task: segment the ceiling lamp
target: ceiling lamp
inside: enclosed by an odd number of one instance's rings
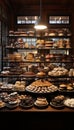
[[[46,24],[43,22],[45,20],[42,20],[42,16],[41,12],[42,6],[41,0],[40,1],[40,17],[39,18],[36,22],[34,28],[38,30],[42,30],[47,28]]]

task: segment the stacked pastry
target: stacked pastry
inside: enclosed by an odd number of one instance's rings
[[[53,43],[55,42],[49,40],[47,41],[45,41],[45,48],[52,48],[53,47]]]
[[[43,107],[48,105],[48,102],[46,98],[44,97],[38,97],[35,102],[34,104],[36,105],[34,106]]]

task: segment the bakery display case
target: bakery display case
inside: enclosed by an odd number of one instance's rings
[[[55,28],[51,28],[44,31],[38,31],[32,30],[24,31],[16,31],[10,30],[9,32],[8,39],[8,43],[5,47],[5,57],[4,55],[2,60],[3,64],[3,67],[0,74],[1,81],[0,84],[0,90],[1,110],[6,110],[6,111],[10,110],[14,111],[28,111],[26,110],[33,111],[40,111],[38,110],[47,111],[58,111],[59,108],[61,112],[66,107],[67,107],[66,103],[67,98],[74,98],[73,96],[74,90],[74,68],[73,70],[74,64],[74,58],[71,53],[72,48],[71,45],[71,39],[72,33],[71,35],[70,29],[63,26],[61,29],[61,27]],[[51,23],[53,23],[54,18],[55,17],[51,18]],[[73,102],[72,101],[72,106],[74,106]],[[64,24],[68,24],[70,23],[66,23]],[[62,19],[64,18],[63,16]],[[68,22],[68,17],[67,20]]]

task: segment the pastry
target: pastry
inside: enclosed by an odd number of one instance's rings
[[[19,35],[22,36],[28,36],[27,32],[23,31],[25,32],[20,32]]]
[[[43,48],[45,44],[44,40],[40,40],[40,39],[36,41],[36,47],[39,48]]]
[[[59,95],[53,98],[56,100],[64,100],[65,96],[64,98],[64,95]]]
[[[26,87],[26,90],[34,93],[49,93],[54,92],[58,90],[57,86],[54,85],[48,81],[41,79],[43,80],[37,80],[32,83]]]
[[[66,84],[60,84],[59,86],[59,90],[66,90],[67,88]]]
[[[20,106],[24,108],[28,108],[33,106],[34,102],[33,98],[30,96],[24,96],[26,97],[21,99]]]
[[[16,81],[14,85],[14,89],[20,91],[24,91],[25,89],[25,82],[23,81]]]
[[[28,53],[26,56],[26,60],[30,61],[34,61],[34,54],[32,53]]]
[[[38,72],[36,75],[36,76],[40,76],[41,77],[46,75],[46,73],[41,71],[42,72]]]
[[[20,91],[24,91],[25,90],[25,86],[23,85],[14,85],[14,89]]]
[[[0,86],[4,85],[2,84],[4,83],[0,81]]]
[[[53,47],[53,41],[45,41],[45,48],[49,48]]]
[[[59,96],[55,96],[50,102],[50,105],[57,108],[64,107],[64,103],[63,103],[65,99],[64,95],[57,95]]]
[[[20,81],[16,81],[15,84],[20,85]]]
[[[62,88],[66,88],[66,84],[60,84],[59,87]]]
[[[34,31],[29,31],[27,32],[29,36],[34,36]]]
[[[74,98],[68,98],[64,101],[64,105],[68,106],[69,107],[74,108]]]
[[[17,104],[18,102],[18,101],[14,99],[16,98],[11,98],[13,99],[10,99],[8,103],[11,105]]]
[[[48,72],[49,71],[49,67],[45,66],[44,67],[44,72]]]
[[[69,86],[67,86],[67,90],[73,90],[73,87]]]
[[[9,30],[9,36],[13,36],[14,35],[14,31],[13,30]]]
[[[21,61],[22,59],[22,55],[19,53],[14,53],[15,60],[17,61]]]
[[[55,36],[56,35],[55,32],[51,32],[50,34],[49,32],[49,36]]]
[[[53,70],[48,72],[48,75],[53,76],[63,76],[68,74],[68,70],[66,68],[62,67],[55,67]]]
[[[1,99],[0,101],[0,108],[5,106],[5,101],[4,103]]]
[[[38,97],[34,104],[37,106],[47,106],[48,104],[48,102],[46,98],[44,98]]]
[[[47,59],[50,59],[50,54],[48,54],[44,57]]]

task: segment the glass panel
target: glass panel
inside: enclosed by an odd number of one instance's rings
[[[6,23],[2,22],[2,45],[8,44],[7,43],[7,27]]]
[[[1,20],[0,23],[0,72],[1,70],[2,66],[1,68],[2,64],[2,58],[1,60],[2,56],[2,52],[1,43]],[[0,80],[1,80],[1,79],[0,78]]]
[[[2,18],[7,19],[7,14],[6,9],[5,11],[3,7],[2,9],[0,5],[0,13]]]
[[[1,5],[0,7],[0,15],[1,13]]]
[[[1,44],[1,20],[0,22],[0,46]]]
[[[28,43],[30,48],[31,44],[32,45],[36,46],[36,40],[38,39],[34,38],[23,38],[23,41]]]
[[[49,16],[49,23],[52,24],[69,24],[69,16]]]

